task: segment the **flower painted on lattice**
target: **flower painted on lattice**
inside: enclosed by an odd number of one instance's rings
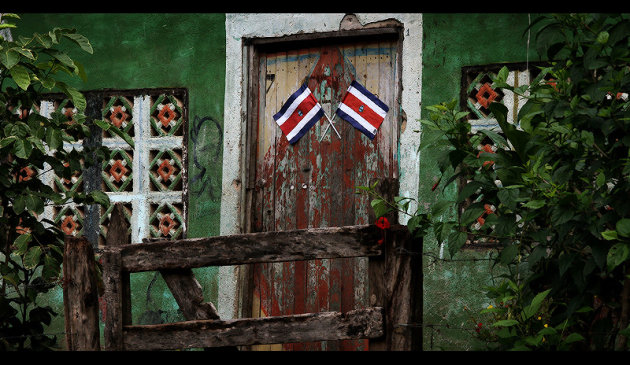
[[[132,187],[131,184],[133,176],[132,163],[132,157],[126,150],[116,149],[110,152],[109,159],[103,161],[102,170],[103,181],[106,189],[106,191],[119,192],[128,190]]]
[[[152,151],[153,157],[150,163],[150,172],[149,177],[152,183],[152,189],[160,191],[170,191],[177,190],[181,187],[182,175],[181,151],[177,150],[163,150],[161,151]]]
[[[177,204],[162,203],[159,206],[154,204],[152,206],[153,212],[149,219],[151,236],[157,238],[175,239],[180,238],[183,230],[183,219],[181,205]]]
[[[165,136],[182,135],[181,125],[183,124],[184,119],[184,115],[182,107],[183,103],[172,95],[166,95],[164,94],[157,97],[151,108],[151,115],[152,135],[157,136]]]
[[[492,88],[492,78],[496,76],[493,72],[480,72],[467,87],[467,105],[470,110],[478,119],[488,119],[493,118],[489,109],[490,103],[502,101],[504,94],[500,88]]]
[[[67,206],[65,207],[58,207],[54,209],[54,215],[53,220],[57,226],[65,235],[75,236],[83,234],[83,221],[84,217],[82,207],[77,207]]]
[[[18,182],[26,182],[30,180],[34,177],[36,173],[36,169],[34,167],[30,166],[25,166],[19,170],[17,174],[17,178]]]
[[[112,96],[102,110],[102,118],[131,137],[134,135],[133,107],[133,103],[123,96]],[[117,137],[115,134],[104,131],[104,136],[109,137]]]

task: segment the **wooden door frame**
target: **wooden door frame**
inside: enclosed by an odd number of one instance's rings
[[[226,90],[225,94],[221,215],[220,235],[247,233],[250,222],[252,181],[249,166],[256,163],[250,160],[251,146],[256,140],[255,135],[251,135],[251,122],[257,112],[255,98],[250,98],[257,85],[257,69],[258,51],[267,47],[280,46],[284,47],[330,39],[337,41],[354,37],[364,38],[382,33],[389,34],[395,33],[398,37],[397,66],[399,87],[397,101],[400,108],[398,149],[396,156],[399,168],[400,193],[417,199],[419,174],[418,134],[414,132],[415,126],[408,125],[407,120],[413,122],[420,118],[420,101],[422,78],[422,14],[379,14],[373,13],[357,14],[353,23],[348,23],[349,15],[340,13],[304,14],[228,14],[226,16]],[[222,319],[246,317],[251,307],[246,293],[250,291],[243,278],[251,276],[244,267],[219,267],[218,280],[219,290],[217,308]],[[406,225],[407,218],[401,215],[398,222]]]

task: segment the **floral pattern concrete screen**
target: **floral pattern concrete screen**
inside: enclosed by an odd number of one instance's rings
[[[112,203],[123,203],[125,216],[130,224],[129,236],[132,243],[140,242],[145,238],[156,238],[175,239],[184,237],[186,226],[186,206],[185,202],[186,172],[185,166],[186,150],[184,135],[186,121],[187,97],[184,89],[159,89],[140,92],[126,91],[103,93],[84,93],[88,102],[101,103],[102,106],[95,116],[110,123],[128,136],[133,142],[133,147],[117,135],[105,130],[96,140],[109,151],[96,173],[100,176],[85,176],[89,170],[76,171],[70,178],[57,176],[52,173],[42,174],[41,178],[57,191],[80,191],[83,187],[85,179],[100,181],[101,190],[107,193]],[[107,209],[102,208],[94,214],[89,214],[83,207],[70,203],[63,206],[47,207],[43,215],[52,221],[67,235],[82,235],[87,224],[98,228],[97,241],[99,245],[104,243],[106,236],[113,204]],[[40,109],[44,116],[54,111],[67,115],[69,124],[73,122],[73,116],[77,109],[67,100],[54,100],[41,103]],[[34,172],[25,170],[18,178],[30,178]],[[83,149],[82,141],[73,147]],[[66,144],[64,148],[72,147]]]
[[[510,91],[495,87],[493,81],[499,71],[503,66],[507,66],[509,70],[507,83],[516,87],[528,84],[531,78],[530,72],[527,68],[525,64],[500,64],[496,65],[465,67],[462,70],[462,80],[461,103],[462,110],[470,112],[468,117],[472,128],[472,132],[482,129],[499,130],[498,124],[494,116],[489,109],[489,105],[493,102],[498,102],[504,104],[508,109],[508,122],[513,123],[515,117],[525,101],[522,98]],[[529,69],[536,68],[532,65],[529,65]]]

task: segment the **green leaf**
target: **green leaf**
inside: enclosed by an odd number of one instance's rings
[[[547,290],[537,294],[532,300],[530,304],[524,308],[522,314],[524,320],[528,319],[538,312],[542,303],[552,289]]]
[[[0,52],[0,63],[1,63],[8,69],[10,69],[16,65],[19,61],[20,56],[19,53],[15,52],[14,50],[8,49],[3,52]]]
[[[17,273],[12,272],[2,276],[2,279],[7,282],[11,283],[13,286],[17,287],[19,284],[19,278],[17,274]]]
[[[53,128],[48,128],[46,131],[45,139],[48,146],[51,150],[56,150],[61,146],[63,141],[62,139],[62,135],[60,130]]]
[[[61,266],[58,260],[50,255],[44,255],[44,265],[42,269],[42,278],[48,282],[52,281],[58,277],[61,270]]]
[[[90,192],[88,195],[94,203],[98,204],[105,207],[108,207],[110,203],[110,200],[107,194],[102,191],[98,190],[97,190]]]
[[[441,215],[448,208],[454,205],[454,202],[446,200],[440,200],[432,205],[431,208],[431,214],[434,218]]]
[[[619,220],[616,224],[616,230],[618,235],[624,237],[630,237],[630,219],[626,218],[624,218]]]
[[[630,254],[630,244],[621,242],[612,246],[608,252],[607,257],[607,266],[609,271],[613,270],[622,263],[627,260]]]
[[[82,49],[90,54],[93,54],[93,49],[88,39],[84,36],[80,34],[74,33],[69,33],[67,34],[63,34],[63,36],[68,38],[73,41],[81,47],[81,49]]]
[[[28,247],[28,243],[31,242],[32,238],[30,233],[25,233],[27,234],[22,234],[14,241],[14,245],[17,249],[13,252],[18,255],[22,255],[26,252]]]
[[[117,135],[122,138],[133,148],[134,148],[134,142],[132,138],[130,136],[111,124],[103,120],[99,120],[95,119],[94,122],[95,124],[104,130],[111,132]],[[377,183],[378,183],[378,179],[372,186],[371,189],[374,189]]]
[[[467,239],[467,234],[464,232],[459,231],[455,231],[451,233],[450,233],[448,237],[448,247],[451,257],[453,257],[456,253],[465,243]]]
[[[9,71],[11,76],[15,82],[21,89],[26,90],[31,82],[30,74],[28,70],[23,66],[19,65],[14,65]]]
[[[507,78],[509,74],[509,68],[508,70],[507,66],[503,66],[497,74],[497,80],[499,81],[506,82]]]
[[[603,31],[599,33],[597,37],[597,42],[601,44],[606,44],[609,38],[609,33],[605,31]]]
[[[508,146],[507,142],[504,137],[493,131],[489,130],[482,129],[478,131],[488,136],[497,146],[497,147],[502,148],[506,146]]]
[[[32,247],[24,254],[23,259],[23,264],[26,269],[34,269],[39,263],[42,252],[41,247],[39,246],[35,246],[33,247]]]
[[[478,218],[484,213],[485,209],[481,207],[475,207],[477,208],[469,207],[468,209],[463,212],[461,216],[461,220],[460,224],[465,226],[474,221]]]
[[[463,201],[473,194],[480,188],[484,185],[480,182],[476,181],[471,181],[465,186],[461,189],[457,197],[456,203],[457,201],[458,203]]]
[[[26,198],[26,207],[31,211],[35,212],[36,214],[40,214],[43,212],[44,208],[44,202],[38,197],[33,194],[29,194]]]
[[[72,100],[75,107],[81,112],[85,110],[86,106],[86,101],[84,95],[75,88],[65,84],[61,83],[57,83],[57,86],[61,88],[64,93],[68,95]]]
[[[13,50],[32,60],[35,60],[35,56],[33,54],[31,50],[25,48],[17,47],[12,47],[14,48],[10,48]]]
[[[0,148],[3,148],[9,145],[17,140],[17,137],[15,136],[9,136],[5,138],[4,137],[1,141],[0,139]]]
[[[586,339],[581,335],[578,333],[571,333],[565,338],[561,341],[567,344],[579,341],[582,341]]]
[[[517,320],[509,319],[507,320],[500,320],[496,322],[491,326],[495,327],[508,327],[516,325],[519,323]]]
[[[61,51],[53,50],[54,51],[50,51],[51,56],[53,57],[64,65],[72,69],[73,70],[75,70],[76,66],[73,61],[66,53]]]
[[[533,200],[523,204],[523,207],[529,208],[535,210],[545,206],[546,201],[544,200]]]
[[[611,230],[607,230],[603,232],[601,232],[602,237],[606,240],[614,240],[618,239],[617,231]]]
[[[411,233],[415,233],[416,229],[421,226],[420,225],[420,224],[422,221],[422,216],[421,216],[415,215],[417,216],[414,216],[407,221],[407,225],[408,229]]]
[[[2,13],[2,18],[10,18],[21,19],[19,15],[15,13]]]
[[[517,130],[515,126],[507,122],[507,107],[500,103],[494,102],[489,105],[489,108],[495,117],[501,129],[511,143],[521,160],[526,161],[527,159],[525,147],[530,138],[529,134],[523,131]]]
[[[18,215],[24,211],[25,205],[25,200],[23,196],[21,194],[14,199],[12,207],[14,213]]]
[[[41,34],[35,33],[34,36],[35,40],[45,48],[50,48],[52,45],[53,44],[52,39],[48,34]]]
[[[597,176],[595,181],[598,188],[603,186],[605,184],[606,180],[605,174],[602,172],[600,172]]]
[[[380,199],[375,199],[371,201],[371,205],[374,211],[376,218],[378,218],[388,213],[391,209],[386,203],[384,200]]]
[[[519,252],[518,246],[513,244],[510,244],[502,249],[499,255],[499,259],[502,264],[506,265],[512,262]]]

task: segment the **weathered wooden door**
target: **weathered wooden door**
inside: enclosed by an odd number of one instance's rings
[[[399,129],[399,97],[398,39],[380,39],[372,37],[369,41],[359,40],[322,44],[312,47],[295,47],[285,50],[262,51],[258,55],[257,115],[253,127],[255,136],[255,174],[251,221],[251,231],[270,231],[363,224],[369,224],[370,200],[365,194],[355,194],[356,186],[366,185],[375,179],[396,178],[398,173],[397,152]],[[328,311],[347,311],[369,305],[367,282],[367,259],[350,259],[318,260],[273,264],[260,264],[253,267],[252,313],[253,317]],[[332,127],[321,137],[329,122],[324,117],[315,125],[294,145],[290,145],[272,117],[305,80],[329,117],[334,121],[341,138],[336,135]],[[348,123],[335,116],[335,112],[349,85],[355,79],[391,108],[372,141]],[[367,341],[356,340],[260,346],[264,349],[307,350],[367,350]]]

